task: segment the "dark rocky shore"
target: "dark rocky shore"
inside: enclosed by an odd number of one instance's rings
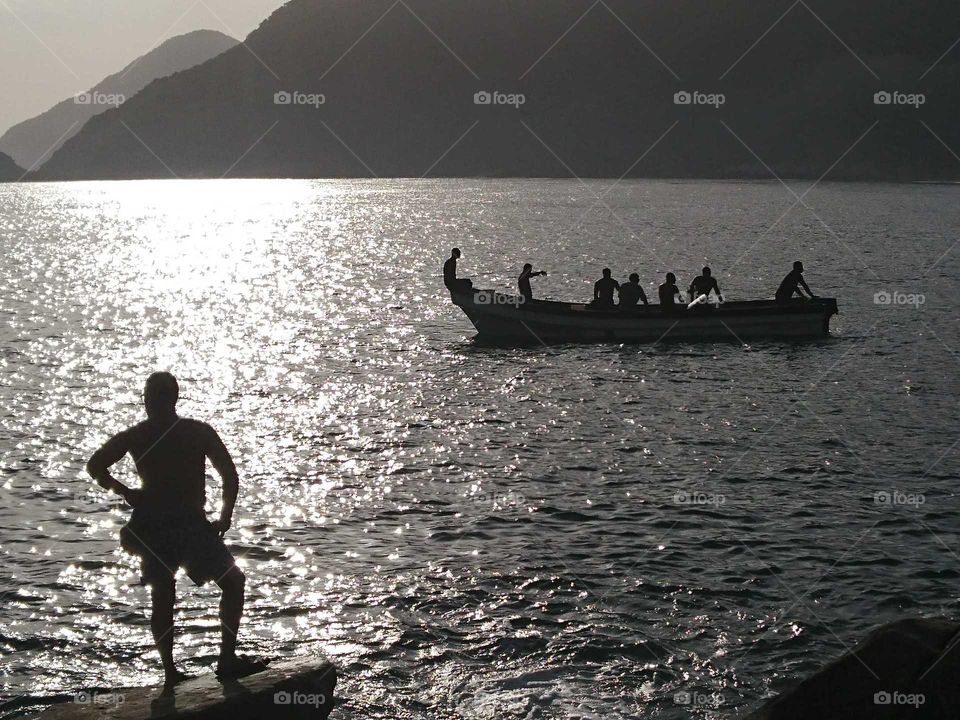
[[[748,716],[746,720],[950,720],[960,718],[960,624],[938,619],[908,619],[879,627],[851,651]]]
[[[266,671],[236,681],[220,683],[212,673],[189,680],[177,686],[175,692],[164,693],[162,687],[117,689],[108,693],[79,693],[73,702],[57,705],[32,718],[36,720],[169,720],[176,718],[190,718],[194,720],[257,720],[268,718],[279,720],[300,719],[323,720],[331,713],[337,672],[331,663],[317,658],[302,658],[274,665]]]

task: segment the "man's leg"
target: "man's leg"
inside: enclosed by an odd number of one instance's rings
[[[152,608],[151,627],[155,643],[161,657],[164,671],[166,685],[171,686],[185,677],[175,666],[173,655],[174,633],[173,629],[175,596],[175,580],[172,575],[160,574],[151,581]]]
[[[236,661],[236,652],[237,638],[244,605],[245,576],[238,567],[234,566],[216,582],[223,591],[220,604],[220,618],[222,630],[222,639],[220,659],[218,665],[219,670],[228,670]]]

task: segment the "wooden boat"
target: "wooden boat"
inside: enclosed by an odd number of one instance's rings
[[[501,344],[617,343],[700,342],[739,342],[751,340],[797,340],[829,336],[829,319],[839,311],[836,300],[828,297],[782,304],[772,300],[731,302],[712,307],[699,305],[690,310],[681,304],[675,312],[664,312],[658,304],[627,309],[613,307],[599,308],[594,305],[537,300],[526,302],[522,297],[485,290],[451,291],[451,299],[469,318],[478,332],[477,340]]]

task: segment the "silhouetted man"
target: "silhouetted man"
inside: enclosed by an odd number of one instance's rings
[[[711,292],[715,293],[719,301],[722,302],[722,295],[716,279],[712,277],[712,273],[710,267],[703,267],[701,275],[696,277],[692,282],[688,292],[691,302],[702,296],[709,296]]]
[[[538,271],[534,272],[531,264],[526,263],[523,268],[518,280],[518,286],[520,294],[524,297],[526,301],[533,301],[533,295],[530,280],[531,277],[542,276],[548,275],[545,271]]]
[[[620,307],[627,308],[635,307],[641,300],[645,306],[648,305],[648,300],[642,287],[639,282],[640,280],[638,273],[632,273],[629,277],[629,281],[621,285],[619,291],[619,303]]]
[[[678,296],[682,299],[682,295],[676,284],[676,276],[671,272],[666,275],[665,282],[659,286],[658,292],[661,309],[665,312],[672,312],[678,309],[675,300]]]
[[[443,265],[443,272],[444,284],[450,291],[461,292],[469,292],[472,288],[472,281],[468,279],[458,279],[457,274],[457,262],[461,255],[459,248],[452,248],[451,255]]]
[[[176,570],[181,567],[198,586],[212,580],[223,590],[219,609],[223,640],[216,674],[225,679],[239,677],[264,669],[266,664],[236,655],[237,634],[243,610],[245,578],[221,538],[230,527],[239,487],[238,475],[232,459],[217,433],[207,424],[177,416],[176,407],[180,389],[172,374],[158,371],[146,380],[143,396],[147,419],[109,439],[88,461],[87,470],[100,486],[121,496],[134,509],[130,520],[119,535],[123,549],[140,557],[142,581],[151,587],[152,601],[151,629],[163,664],[167,688],[186,678],[176,667],[173,656],[173,625]],[[206,516],[205,464],[208,457],[223,481],[223,503],[219,519],[211,523]],[[142,482],[141,489],[129,488],[111,476],[110,467],[130,453]]]
[[[812,300],[815,297],[803,278],[804,267],[801,261],[796,261],[793,265],[793,269],[784,278],[776,292],[776,301],[780,303],[789,303],[795,294],[804,299],[803,294],[800,289],[802,287]]]
[[[602,272],[602,278],[595,283],[593,304],[597,306],[606,307],[614,307],[614,293],[619,290],[620,286],[618,282],[612,278],[612,271],[608,268],[604,268]]]

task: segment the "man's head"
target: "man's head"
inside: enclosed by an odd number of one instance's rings
[[[179,386],[175,377],[170,372],[155,372],[148,377],[144,389],[144,404],[148,417],[163,417],[175,414],[175,410],[179,395]]]
[[[666,276],[666,282],[669,284],[675,284],[676,282],[676,277],[672,272],[668,272]]]
[[[454,247],[451,251],[451,257],[457,259],[461,258],[461,252],[459,248]]]
[[[610,278],[612,274],[612,273],[611,269],[607,268],[604,268],[602,272],[603,277],[606,278]]]
[[[636,284],[639,283],[639,275],[636,273],[631,273],[629,276],[629,281]]]
[[[710,267],[709,267],[704,266],[702,270],[702,275],[705,277],[710,277],[711,275],[711,271]]]
[[[793,265],[793,269],[798,272],[802,273],[805,270],[801,261],[795,261]]]
[[[528,263],[525,263],[523,267],[523,271],[526,272],[532,271],[532,264]]]

